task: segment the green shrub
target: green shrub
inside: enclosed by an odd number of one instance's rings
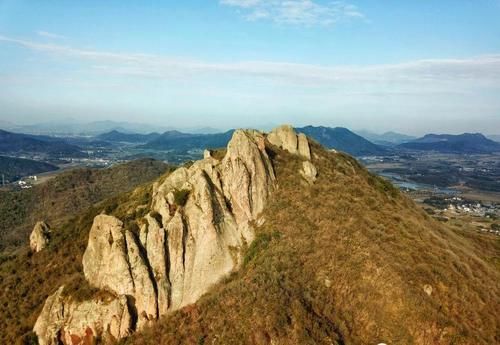
[[[244,256],[244,265],[246,265],[256,257],[258,253],[268,248],[270,243],[273,239],[277,239],[282,235],[276,231],[272,233],[261,233],[257,235],[255,239],[251,244]]]
[[[37,335],[32,331],[29,332],[23,335],[17,343],[17,344],[22,345],[37,345],[39,344]]]
[[[186,203],[190,193],[190,190],[185,189],[182,189],[178,190],[174,190],[173,195],[174,193],[174,200],[176,205],[180,206],[184,206]]]
[[[157,211],[152,211],[150,214],[150,216],[156,220],[159,224],[162,224],[163,220],[162,219],[161,213],[160,215]]]

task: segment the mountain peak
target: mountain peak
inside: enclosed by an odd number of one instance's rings
[[[354,133],[348,129],[343,127],[338,127],[332,128],[320,126],[319,127],[307,126],[302,128],[297,128],[296,130],[316,140],[325,147],[345,152],[355,156],[376,155],[386,154],[387,150],[384,148],[377,145]]]
[[[418,150],[429,150],[447,153],[485,153],[500,152],[500,144],[493,141],[487,138],[481,133],[464,133],[459,135],[439,134],[428,134],[422,137],[401,145],[402,148]]]
[[[47,299],[43,310],[35,325],[35,331],[42,343],[47,344],[59,334],[64,334],[67,342],[76,337],[83,338],[88,336],[79,328],[83,321],[85,329],[91,329],[93,336],[106,336],[106,331],[115,338],[124,337],[133,330],[140,330],[165,315],[195,302],[215,284],[241,266],[244,248],[255,239],[254,223],[261,222],[260,216],[276,187],[276,178],[267,147],[269,142],[310,160],[309,144],[303,134],[297,135],[291,126],[283,126],[266,135],[256,130],[235,130],[223,157],[218,159],[209,155],[188,167],[180,167],[163,180],[153,184],[149,210],[146,214],[127,226],[115,216],[102,214],[95,217],[89,235],[88,245],[83,257],[83,270],[86,281],[94,288],[110,291],[115,297],[110,298],[107,304],[101,306],[93,299],[77,303],[71,297],[62,297],[60,290]],[[136,322],[132,314],[125,317],[126,330],[112,327],[110,323],[115,316],[122,320],[124,315],[131,312],[121,301],[128,296],[133,296],[133,309],[137,312]],[[93,309],[83,320],[80,311],[89,307]],[[108,325],[105,331],[97,325]],[[67,310],[64,314],[56,310]]]

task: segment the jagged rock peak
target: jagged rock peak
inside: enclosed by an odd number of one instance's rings
[[[268,134],[267,138],[270,143],[281,148],[290,152],[290,153],[297,154],[309,160],[311,159],[310,147],[306,136],[302,133],[297,134],[291,125],[283,125],[274,129]]]
[[[189,167],[180,167],[165,179],[154,184],[149,213],[137,221],[138,231],[132,232],[118,218],[103,214],[96,216],[89,234],[88,246],[83,256],[83,269],[86,280],[94,287],[111,293],[116,299],[113,303],[113,313],[125,312],[120,301],[128,301],[127,313],[133,314],[127,332],[114,330],[111,334],[114,338],[126,337],[128,330],[139,330],[153,320],[197,301],[208,289],[240,266],[244,248],[252,242],[254,237],[253,221],[258,221],[259,217],[275,188],[276,180],[272,163],[266,151],[266,138],[263,133],[252,130],[236,130],[228,144],[224,159],[218,160],[209,154]],[[111,314],[109,305],[93,301],[75,302],[69,297],[63,297],[58,291],[48,299],[34,329],[43,344],[52,344],[53,334],[70,334],[82,339],[87,333],[86,329],[91,329],[93,335],[102,337],[104,331],[92,328],[94,323],[105,325]],[[82,315],[90,306],[94,309],[91,317]]]
[[[306,159],[305,160],[299,172],[310,185],[316,181],[318,173],[317,169],[311,161],[311,151],[307,137],[302,133],[297,134],[291,125],[283,125],[272,130],[267,136],[268,141],[272,144],[290,152],[290,153],[298,155]]]
[[[51,231],[49,225],[43,221],[38,221],[35,225],[30,235],[30,247],[33,252],[39,252],[45,248],[48,244],[50,239],[50,233]]]

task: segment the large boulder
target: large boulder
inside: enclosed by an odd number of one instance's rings
[[[316,180],[318,173],[316,167],[309,161],[304,161],[303,164],[302,169],[300,172],[303,177],[310,183],[314,183]]]
[[[102,294],[86,301],[78,301],[63,295],[64,287],[60,287],[53,295],[48,297],[34,327],[34,331],[38,337],[38,344],[43,345],[76,344],[91,344],[95,338],[100,338],[108,343],[115,341],[130,334],[133,329],[133,316],[128,306],[128,302],[125,296],[116,297],[110,294]]]
[[[291,125],[283,125],[272,130],[267,136],[268,141],[272,144],[281,148],[293,154],[297,154],[309,160],[311,159],[310,149],[307,137],[303,133],[297,134]]]
[[[40,221],[36,223],[30,235],[30,247],[33,252],[39,252],[45,248],[48,244],[50,239],[50,234],[51,230],[47,223],[43,222],[44,221]]]
[[[273,130],[267,135],[267,139],[270,143],[283,149],[289,152],[300,156],[305,159],[299,172],[303,176],[305,180],[311,184],[315,182],[318,174],[317,169],[311,161],[311,151],[307,137],[302,133],[297,134],[291,125],[283,125]]]

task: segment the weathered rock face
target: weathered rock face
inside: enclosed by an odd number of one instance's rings
[[[141,329],[151,321],[196,301],[222,278],[239,267],[242,257],[242,249],[254,239],[254,231],[250,224],[258,219],[275,187],[275,176],[271,161],[266,152],[266,138],[261,132],[236,130],[228,146],[225,157],[220,161],[209,155],[187,168],[181,167],[171,174],[161,183],[154,184],[150,213],[138,221],[140,230],[137,234],[125,229],[123,223],[115,217],[104,215],[97,216],[90,231],[88,245],[83,257],[84,278],[93,286],[110,292],[117,298],[107,304],[94,301],[73,302],[71,297],[62,297],[59,291],[48,299],[34,329],[43,344],[50,344],[56,334],[72,334],[81,338],[87,328],[92,329],[92,334],[102,336],[95,323],[105,324],[111,314],[120,310],[134,316],[126,331],[114,326],[113,331],[105,331],[115,338],[126,336],[129,331]],[[128,309],[118,308],[124,300]],[[90,315],[84,313],[91,307],[95,309]]]
[[[80,344],[91,344],[94,337],[99,337],[108,342],[122,338],[130,334],[133,329],[133,317],[128,307],[127,299],[125,296],[115,297],[109,294],[104,294],[91,300],[82,302],[77,302],[67,297],[63,297],[63,286],[52,295],[48,297],[41,313],[34,327],[34,331],[38,336],[39,345]]]
[[[153,209],[162,216],[162,227],[166,234],[170,268],[168,274],[170,285],[170,309],[174,310],[194,302],[214,284],[237,267],[240,262],[242,245],[252,242],[254,235],[249,225],[250,221],[257,219],[274,188],[275,177],[271,162],[265,150],[265,137],[259,132],[237,130],[234,134],[223,160],[219,161],[210,156],[193,164],[189,169],[182,168],[173,173],[162,185],[155,186],[153,192]],[[184,205],[180,208],[172,195],[181,190],[190,194]]]
[[[309,160],[311,159],[310,147],[306,136],[302,133],[297,135],[295,131],[292,126],[288,125],[284,125],[275,129],[268,134],[267,138],[270,143],[283,149],[288,151],[293,154],[297,154]]]
[[[45,248],[49,242],[50,232],[50,228],[44,221],[40,221],[36,223],[36,224],[30,236],[30,247],[33,252],[39,252]]]
[[[85,277],[90,284],[98,288],[110,291],[119,295],[125,295],[134,297],[137,314],[137,328],[141,328],[150,321],[157,318],[157,295],[150,274],[150,267],[146,259],[141,253],[140,243],[130,231],[123,229],[123,223],[115,217],[103,215],[98,215],[95,219],[89,234],[89,242],[83,257],[83,268]]]
[[[129,265],[127,251],[127,245],[123,228],[123,223],[115,217],[103,215],[99,215],[94,218],[93,226],[90,231],[88,245],[82,259],[84,275],[91,285],[121,294],[133,294],[134,286]]]
[[[283,125],[275,129],[268,134],[267,138],[270,143],[283,149],[293,154],[296,154],[307,160],[304,160],[300,173],[306,181],[312,184],[316,181],[318,173],[317,169],[311,161],[311,151],[307,137],[302,133],[297,134],[291,126],[287,125]]]

